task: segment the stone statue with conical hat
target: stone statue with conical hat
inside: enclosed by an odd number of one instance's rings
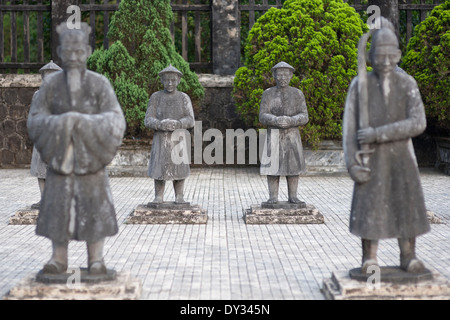
[[[47,164],[42,160],[40,155],[35,146],[33,146],[32,157],[31,163],[30,170],[31,175],[37,177],[41,196],[42,197],[44,191],[45,185],[45,180],[47,172]],[[39,71],[43,80],[50,74],[54,72],[60,71],[63,69],[60,67],[51,60],[49,63],[42,67]],[[32,209],[39,209],[40,201],[37,203],[32,205]],[[39,90],[35,92],[32,100],[37,98]]]
[[[397,238],[400,249],[400,268],[409,273],[420,273],[425,270],[424,265],[415,255],[415,243],[416,237],[430,230],[426,215],[423,193],[418,168],[411,138],[421,134],[425,130],[426,122],[424,107],[416,81],[405,72],[396,72],[397,64],[401,56],[397,35],[388,27],[389,22],[384,19],[381,28],[372,30],[360,39],[358,76],[352,82],[349,88],[345,107],[343,129],[343,141],[346,165],[351,177],[355,181],[350,216],[350,232],[362,238],[362,263],[361,272],[365,274],[370,266],[378,266],[377,257],[378,240],[389,238]],[[373,68],[372,72],[366,73],[366,42],[372,35],[371,46],[368,56]]]
[[[285,62],[280,62],[271,69],[277,85],[264,91],[261,100],[259,118],[260,123],[268,128],[265,145],[266,147],[261,159],[261,166],[260,171],[261,175],[267,175],[269,191],[269,195],[268,204],[278,204],[278,193],[280,176],[286,176],[288,187],[288,202],[301,205],[306,205],[303,201],[299,200],[297,196],[297,191],[299,175],[306,171],[306,167],[301,138],[299,130],[299,126],[304,126],[308,121],[308,113],[305,99],[303,94],[299,89],[289,86],[289,84],[293,76],[294,68]]]
[[[165,181],[172,181],[175,192],[175,202],[179,204],[185,203],[184,198],[184,185],[185,179],[190,175],[190,163],[188,146],[190,146],[190,136],[187,130],[194,127],[195,122],[193,109],[191,101],[188,95],[176,89],[179,84],[183,75],[178,69],[170,65],[159,73],[164,89],[151,95],[148,104],[145,120],[145,126],[150,129],[154,130],[154,133],[148,169],[148,176],[155,180],[155,194],[154,203],[163,203],[164,197]]]

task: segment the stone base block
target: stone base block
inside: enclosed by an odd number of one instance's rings
[[[349,274],[349,271],[335,271],[330,278],[324,279],[321,291],[326,299],[333,300],[446,300],[450,299],[450,281],[434,271],[431,279],[414,282],[406,283],[386,282],[380,280],[378,289],[371,279],[369,282],[352,279]]]
[[[103,274],[90,274],[87,268],[78,268],[75,270],[77,273],[71,271],[75,269],[69,269],[65,272],[60,274],[54,274],[44,273],[43,270],[39,271],[34,279],[38,282],[49,284],[66,284],[72,281],[77,276],[79,282],[84,283],[98,283],[106,281],[111,281],[116,280],[117,274],[115,270],[107,269],[107,272]]]
[[[433,276],[431,271],[425,268],[423,272],[419,273],[415,273],[407,272],[399,267],[397,266],[387,266],[383,267],[380,267],[379,279],[381,282],[403,284],[407,284],[418,283],[427,280],[432,280]],[[362,273],[360,267],[349,270],[349,275],[352,279],[365,282],[370,281],[373,277],[373,273]]]
[[[280,201],[276,203],[261,202],[261,208],[266,209],[303,209],[307,206],[305,202],[296,203],[292,203],[287,201]]]
[[[282,206],[279,208],[265,208],[260,205],[253,205],[244,212],[244,219],[247,224],[320,224],[324,223],[324,217],[313,205],[308,204],[304,207],[299,205],[300,208],[285,208]]]
[[[9,224],[14,225],[32,225],[37,223],[37,218],[39,213],[39,209],[37,209],[30,207],[26,207],[28,208],[18,210],[14,215],[10,217],[9,222]]]
[[[140,299],[142,291],[142,285],[140,280],[131,277],[129,273],[121,272],[116,274],[115,280],[105,281],[95,283],[85,282],[70,284],[53,283],[49,284],[36,281],[36,275],[32,275],[20,281],[17,285],[10,289],[9,293],[2,298],[6,300],[135,300]]]
[[[190,205],[189,203],[179,204],[171,203],[155,204],[152,203],[144,205],[139,205],[127,219],[126,223],[131,224],[206,224],[208,219],[207,212],[197,205]]]

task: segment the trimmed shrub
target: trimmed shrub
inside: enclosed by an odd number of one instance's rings
[[[415,34],[410,40],[401,66],[407,72],[414,77],[418,84],[425,107],[427,118],[427,131],[432,134],[446,135],[450,135],[450,0],[447,0],[442,4],[434,8],[429,16],[415,28]]]
[[[233,95],[236,102],[238,112],[247,125],[261,127],[258,119],[261,96],[264,90],[275,85],[275,81],[270,70],[277,62],[284,61],[297,68],[290,85],[299,88],[305,95],[310,121],[306,126],[300,129],[303,139],[314,148],[323,139],[342,139],[342,116],[348,88],[351,81],[357,74],[357,46],[360,36],[369,29],[353,8],[341,0],[287,0],[281,9],[272,8],[259,18],[250,31],[245,48],[245,66],[237,70],[234,85]]]
[[[184,75],[178,88],[190,96],[195,111],[199,106],[200,102],[204,95],[204,89],[200,83],[196,74],[190,70],[189,64],[177,53],[171,37],[169,28],[173,17],[170,0],[122,0],[119,9],[114,15],[111,20],[108,36],[112,43],[108,50],[95,50],[88,60],[88,68],[105,75],[111,82],[124,112],[127,123],[127,137],[147,138],[150,132],[143,125],[149,97],[155,92],[163,88],[159,78],[158,73],[170,64],[180,70]]]

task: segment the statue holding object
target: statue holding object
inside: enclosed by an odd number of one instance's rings
[[[390,23],[382,17],[380,29],[373,29],[361,38],[359,48],[359,76],[353,80],[350,86],[345,106],[343,132],[343,141],[346,165],[351,177],[355,181],[350,220],[350,232],[362,238],[362,262],[361,273],[366,273],[369,266],[378,266],[377,257],[378,240],[389,238],[397,238],[400,249],[400,268],[409,273],[420,273],[425,271],[424,264],[415,256],[415,243],[416,237],[429,231],[430,227],[427,218],[419,172],[411,138],[419,135],[425,130],[426,122],[424,107],[416,81],[404,72],[396,72],[398,62],[401,56],[397,37]],[[372,43],[368,56],[374,72],[366,73],[366,43],[372,35]]]

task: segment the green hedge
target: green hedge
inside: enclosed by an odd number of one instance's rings
[[[450,135],[450,0],[447,0],[442,4],[434,8],[430,15],[415,28],[415,34],[410,40],[401,66],[407,72],[414,77],[417,82],[424,102],[427,118],[427,132],[440,135]]]
[[[304,141],[315,148],[322,139],[342,139],[342,115],[348,88],[351,81],[357,74],[357,46],[360,36],[369,30],[367,26],[353,8],[341,0],[287,0],[281,9],[272,8],[259,18],[250,31],[245,48],[245,66],[237,70],[234,85],[233,95],[236,102],[238,112],[247,125],[261,127],[258,119],[260,99],[264,90],[276,84],[270,70],[277,62],[284,61],[297,68],[290,85],[298,88],[304,93],[308,108],[310,122],[300,130]]]

